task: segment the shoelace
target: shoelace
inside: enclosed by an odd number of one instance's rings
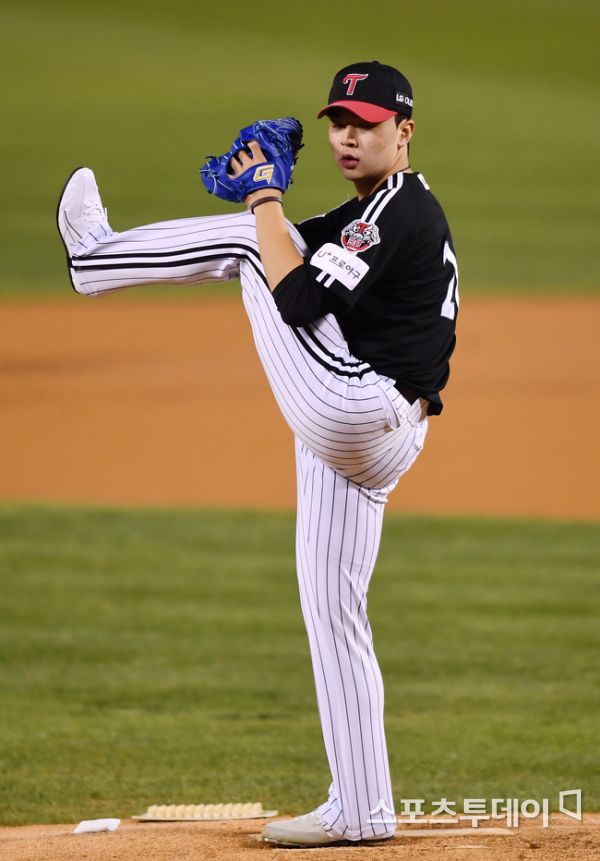
[[[88,225],[95,225],[103,221],[107,221],[107,209],[103,208],[98,201],[85,201],[82,206],[82,220]]]

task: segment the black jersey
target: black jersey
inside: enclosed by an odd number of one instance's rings
[[[449,359],[455,346],[455,326],[458,304],[458,271],[451,235],[443,210],[420,173],[409,174],[400,172],[391,176],[371,195],[360,200],[356,198],[323,215],[312,218],[297,225],[310,250],[303,264],[291,272],[275,289],[273,294],[284,319],[293,325],[307,325],[331,310],[335,314],[353,355],[370,364],[374,370],[393,379],[400,390],[412,392],[430,402],[429,414],[438,414],[442,408],[439,392],[446,384],[449,374]]]

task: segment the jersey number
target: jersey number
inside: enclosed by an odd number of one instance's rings
[[[456,316],[456,312],[459,306],[458,277],[457,259],[450,246],[447,240],[444,245],[443,254],[443,262],[444,266],[449,263],[453,271],[452,277],[449,283],[446,297],[442,305],[441,312],[441,316],[454,320]]]

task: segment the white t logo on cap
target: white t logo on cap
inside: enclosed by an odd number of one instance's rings
[[[354,93],[357,83],[368,78],[368,73],[360,74],[362,73],[348,73],[343,79],[342,84],[348,84],[347,95],[351,97]]]

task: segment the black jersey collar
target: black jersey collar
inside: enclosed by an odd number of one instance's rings
[[[385,188],[388,189],[392,189],[400,187],[405,176],[412,175],[418,175],[418,171],[413,174],[408,174],[404,171],[400,170],[385,179],[373,190],[369,196],[370,197]]]
[[[384,182],[380,184],[376,190],[379,190],[385,186],[390,189],[397,188],[401,185],[405,177],[411,175],[416,175],[416,172],[412,174],[407,173],[406,170],[401,170],[389,176]]]

